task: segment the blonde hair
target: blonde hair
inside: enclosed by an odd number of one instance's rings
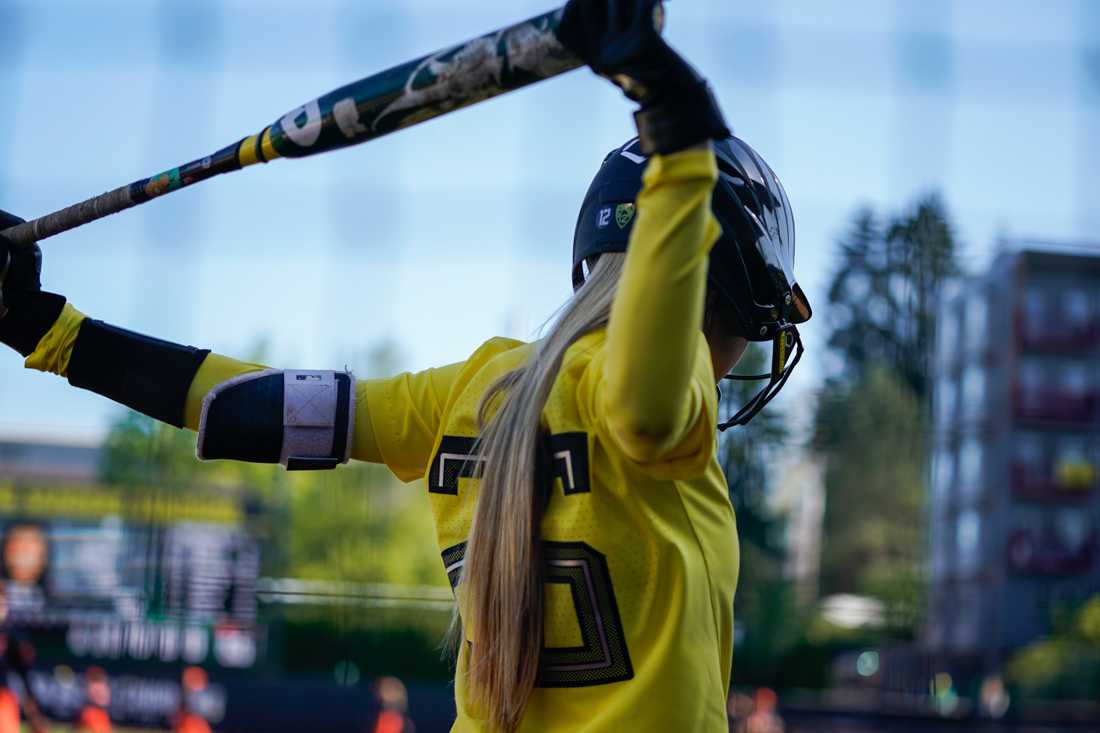
[[[600,256],[586,281],[565,306],[545,337],[533,344],[533,353],[527,363],[497,379],[485,393],[478,409],[481,432],[478,454],[484,460],[478,499],[468,541],[459,592],[464,623],[471,639],[466,680],[470,703],[495,730],[512,731],[519,726],[528,699],[537,681],[543,640],[543,586],[539,528],[544,507],[543,480],[539,475],[539,444],[544,435],[540,417],[556,379],[566,350],[579,338],[607,325],[625,255],[614,253]]]

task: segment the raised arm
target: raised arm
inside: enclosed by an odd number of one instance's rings
[[[559,33],[564,43],[641,105],[635,115],[641,153],[651,156],[637,203],[637,217],[609,324],[603,370],[602,410],[609,430],[626,454],[643,463],[681,456],[681,443],[700,420],[712,385],[700,385],[697,375],[711,381],[701,366],[709,362],[701,332],[706,286],[708,252],[721,233],[710,207],[710,196],[719,173],[708,141],[725,138],[730,134],[708,84],[660,35],[662,11],[656,0],[620,0],[610,3],[569,0]]]
[[[604,413],[609,426],[627,455],[642,461],[658,460],[677,448],[700,419],[707,396],[705,390],[713,391],[713,382],[700,384],[698,364],[710,364],[701,330],[705,297],[708,252],[721,233],[709,202],[717,173],[714,155],[708,146],[651,158],[637,204],[637,217],[609,323],[604,367]]]

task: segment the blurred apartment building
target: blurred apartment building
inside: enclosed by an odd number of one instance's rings
[[[936,350],[929,507],[929,605],[924,640],[929,652],[987,669],[998,667],[1008,652],[1049,631],[1052,608],[1100,592],[1098,463],[1100,448],[1100,249],[1072,251],[1024,246],[1001,253],[986,274],[968,279],[942,302]]]

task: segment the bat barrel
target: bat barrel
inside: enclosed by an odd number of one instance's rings
[[[561,44],[556,34],[564,9],[560,8],[349,84],[292,110],[262,131],[213,154],[0,232],[18,246],[25,246],[212,177],[280,157],[304,157],[365,142],[576,68],[583,63]]]
[[[265,131],[264,148],[285,157],[303,157],[372,140],[395,131],[577,68],[583,63],[562,46],[556,34],[563,12],[561,8],[420,58],[337,89],[286,114]]]

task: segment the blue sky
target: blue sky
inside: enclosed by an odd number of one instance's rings
[[[266,338],[274,364],[287,367],[352,366],[379,340],[392,340],[412,369],[460,360],[491,334],[528,337],[569,294],[570,243],[578,205],[603,153],[631,135],[630,107],[611,86],[581,71],[354,149],[242,171],[47,241],[45,282],[92,316],[159,336],[241,355]],[[895,211],[929,189],[943,191],[973,270],[985,266],[1000,236],[1100,242],[1100,141],[1100,4],[1086,0],[1019,1],[961,0],[736,3],[725,0],[669,3],[669,38],[711,78],[731,122],[769,161],[788,187],[797,218],[799,279],[820,310],[838,236],[858,205]],[[546,2],[480,0],[473,9],[441,0],[293,2],[73,2],[0,0],[0,206],[28,218],[205,154],[261,128],[300,103],[364,75],[550,8]],[[0,435],[88,439],[100,434],[118,408],[52,378],[23,370],[17,356],[0,357]],[[804,329],[810,354],[788,388],[788,399],[811,392],[819,379],[824,318]]]

